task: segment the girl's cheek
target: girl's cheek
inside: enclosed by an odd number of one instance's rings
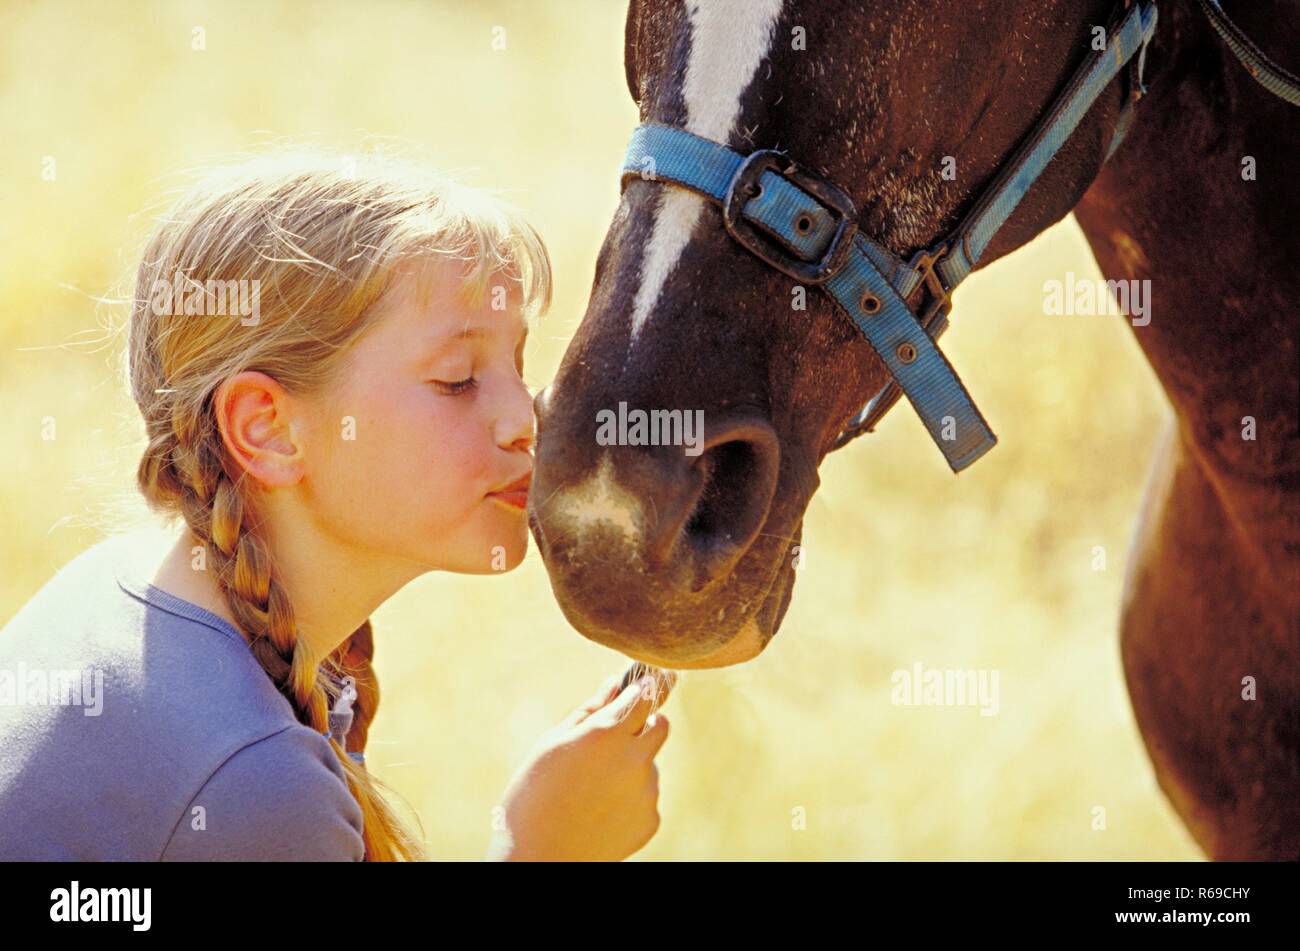
[[[443,413],[432,420],[425,430],[425,445],[411,457],[425,459],[428,467],[435,479],[449,490],[468,496],[478,497],[493,485],[491,470],[492,446],[490,440],[484,438],[482,429],[469,416]],[[466,498],[471,503],[475,498]]]

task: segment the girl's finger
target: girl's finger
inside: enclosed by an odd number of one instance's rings
[[[647,675],[630,684],[609,704],[597,714],[609,725],[632,735],[638,734],[646,722],[647,718],[659,703],[661,696],[654,677]]]
[[[616,691],[620,680],[620,674],[614,673],[606,677],[598,690],[589,697],[571,714],[570,718],[574,723],[578,723],[594,712],[607,704],[617,695]]]
[[[646,756],[653,759],[665,743],[669,733],[669,720],[661,711],[656,711],[650,715],[638,738],[643,742],[642,749]]]

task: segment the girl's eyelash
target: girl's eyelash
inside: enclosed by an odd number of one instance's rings
[[[473,388],[477,382],[472,376],[461,381],[447,382],[434,380],[430,382],[441,392],[447,395],[457,395],[465,392]]]

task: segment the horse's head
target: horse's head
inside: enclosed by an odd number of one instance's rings
[[[729,665],[757,655],[775,633],[790,601],[803,513],[818,484],[818,465],[843,427],[886,380],[886,369],[854,325],[815,286],[802,286],[740,246],[724,229],[719,208],[686,189],[631,176],[599,255],[589,307],[552,384],[538,397],[539,443],[530,505],[533,530],[564,614],[583,635],[647,662],[679,668]],[[745,152],[775,148],[840,186],[854,201],[861,230],[904,258],[949,230],[1052,101],[1113,11],[1115,0],[934,0],[891,3],[632,0],[627,22],[625,60],[628,84],[644,121],[681,128]],[[1103,162],[1123,93],[1108,89],[990,245],[983,262],[1014,249],[1069,212]],[[599,430],[619,413],[623,410],[703,412],[704,439],[695,446],[612,443]]]

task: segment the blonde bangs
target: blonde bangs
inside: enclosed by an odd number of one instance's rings
[[[391,281],[396,264],[425,257],[457,262],[460,266],[460,297],[468,306],[475,306],[497,287],[505,284],[515,289],[526,322],[547,312],[552,301],[552,274],[549,254],[540,235],[517,209],[492,194],[445,180],[439,186],[440,201],[436,207],[422,210],[407,233],[396,239],[388,257],[387,277]],[[416,293],[421,306],[427,306],[431,288],[422,280]]]

